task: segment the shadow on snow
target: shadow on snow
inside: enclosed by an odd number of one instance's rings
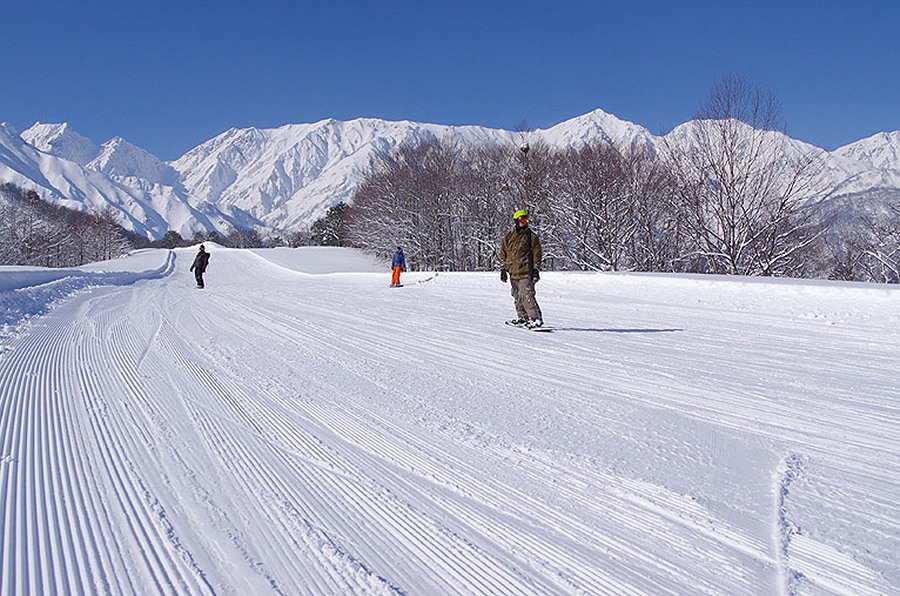
[[[630,329],[626,328],[591,328],[569,327],[553,327],[553,331],[566,331],[585,332],[608,333],[637,334],[646,333],[644,334],[656,333],[671,333],[682,332],[685,330],[680,328],[644,329],[634,328]]]

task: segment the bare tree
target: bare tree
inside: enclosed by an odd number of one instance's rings
[[[645,146],[633,146],[624,154],[622,164],[622,175],[628,187],[628,195],[632,202],[631,214],[635,228],[627,259],[629,268],[639,271],[675,271],[680,269],[684,222],[680,211],[671,199],[675,185],[670,169]]]
[[[866,233],[857,236],[858,241],[854,246],[858,255],[857,267],[865,272],[864,280],[882,283],[900,283],[900,204],[888,205],[888,212],[879,219],[865,221]]]
[[[92,261],[105,260],[119,256],[137,246],[144,246],[147,241],[121,227],[117,222],[113,208],[89,214],[46,202],[35,191],[27,191],[10,184],[0,185],[0,264],[58,267],[77,266]]]
[[[412,269],[459,270],[484,270],[494,267],[498,231],[500,227],[498,204],[505,200],[500,190],[504,177],[500,171],[501,150],[496,147],[460,147],[453,140],[444,139],[413,146],[404,146],[375,160],[364,182],[354,197],[345,219],[345,234],[351,245],[368,249],[387,258],[398,244],[406,248],[408,266]]]
[[[457,209],[461,212],[459,240],[465,252],[468,268],[475,270],[491,270],[496,267],[498,258],[498,236],[511,222],[511,214],[515,211],[514,202],[508,179],[509,171],[502,165],[508,162],[511,149],[505,146],[492,145],[469,148],[459,161],[457,171]]]
[[[782,129],[779,106],[773,95],[763,92],[737,77],[726,77],[716,85],[693,121],[667,137],[666,150],[678,182],[678,198],[691,227],[689,231],[696,242],[696,249],[711,271],[732,274],[783,274],[790,271],[795,255],[812,238],[804,232],[806,223],[801,216],[801,205],[818,194],[816,154],[791,144]]]
[[[556,167],[560,173],[551,198],[552,212],[556,225],[550,227],[551,236],[572,267],[584,270],[616,270],[628,267],[626,259],[638,231],[635,210],[637,203],[636,190],[627,176],[627,169],[624,156],[614,147],[603,144],[587,146],[575,152],[558,155]]]
[[[108,260],[124,254],[130,247],[128,240],[124,237],[118,224],[114,207],[108,206],[92,213],[90,219],[91,237],[93,249],[93,256],[91,260],[96,261]]]

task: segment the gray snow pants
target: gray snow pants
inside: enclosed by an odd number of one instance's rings
[[[529,278],[511,279],[511,294],[513,298],[518,317],[522,319],[542,319],[541,310],[535,298],[535,286],[533,281]]]

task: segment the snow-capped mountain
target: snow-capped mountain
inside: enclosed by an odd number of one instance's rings
[[[118,212],[124,225],[133,229],[148,224],[164,225],[164,221],[154,209],[147,209],[145,197],[132,192],[126,187],[100,172],[90,170],[75,162],[42,151],[27,142],[9,125],[3,124],[0,128],[0,180],[13,183],[23,188],[35,190],[46,198],[51,198],[65,207],[87,211],[98,210],[111,206]],[[74,146],[62,144],[68,149]]]
[[[658,140],[645,128],[637,124],[622,120],[613,115],[598,109],[584,115],[566,121],[548,129],[534,131],[534,135],[540,138],[553,147],[577,147],[600,141],[619,147],[646,146],[654,147]]]
[[[857,195],[876,189],[900,189],[900,157],[893,160],[883,158],[878,161],[866,157],[860,149],[854,152],[851,145],[830,152],[805,142],[791,138],[778,131],[767,131],[762,134],[771,136],[770,142],[784,151],[786,156],[792,159],[802,160],[806,156],[811,156],[815,161],[814,167],[819,171],[819,193],[830,199],[840,196]],[[659,140],[669,145],[676,146],[691,144],[697,121],[691,121],[678,126]],[[882,156],[889,152],[888,148],[882,147],[877,140],[866,146],[871,153]],[[746,124],[738,123],[739,126],[750,127]]]
[[[70,208],[89,212],[112,208],[123,226],[149,238],[160,238],[170,229],[176,229],[186,236],[196,230],[215,229],[217,224],[223,226],[225,222],[194,210],[186,201],[182,190],[170,185],[177,182],[177,173],[149,153],[119,139],[113,139],[100,147],[93,144],[66,125],[36,125],[21,135],[7,123],[0,126],[0,182],[11,182],[21,187],[35,191],[44,198]]]
[[[99,152],[85,167],[100,172],[114,178],[139,178],[154,183],[175,187],[179,185],[179,175],[173,168],[145,150],[134,145],[120,137],[116,137],[103,144]]]
[[[56,124],[36,123],[21,134],[22,139],[31,145],[45,153],[83,165],[87,164],[98,156],[100,152],[100,146],[73,130],[68,123]]]
[[[837,149],[834,154],[839,157],[855,160],[866,164],[875,169],[896,170],[900,169],[900,131],[883,132]]]
[[[374,156],[404,144],[451,138],[462,144],[515,143],[540,140],[554,147],[575,147],[594,142],[608,142],[620,147],[640,145],[655,149],[664,141],[644,128],[598,109],[549,128],[523,133],[472,126],[454,126],[364,118],[348,121],[328,120],[307,124],[291,124],[271,129],[245,128],[228,130],[168,163],[118,137],[99,145],[75,132],[68,124],[36,124],[20,135],[8,125],[0,126],[0,182],[13,182],[67,206],[88,210],[111,205],[120,213],[123,225],[150,238],[161,238],[169,229],[189,238],[195,231],[216,230],[225,235],[233,226],[258,228],[262,231],[288,230],[311,224],[336,203],[351,201]],[[878,134],[830,153],[790,138],[788,142],[798,150],[819,152],[834,196],[863,193],[871,189],[900,189],[900,132]],[[685,134],[685,124],[666,135],[669,141]]]
[[[502,141],[512,137],[512,133],[476,127],[454,127],[408,122],[394,122],[375,119],[360,119],[351,121],[326,120],[311,124],[288,125],[274,129],[231,129],[192,150],[171,164],[178,172],[192,204],[202,210],[208,205],[214,205],[231,216],[238,225],[287,229],[312,222],[340,201],[349,201],[364,176],[372,158],[379,152],[387,152],[400,145],[453,137],[466,144]]]

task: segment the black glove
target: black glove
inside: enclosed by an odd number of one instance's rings
[[[539,270],[535,269],[532,271],[531,278],[533,282],[535,282],[539,281],[540,277],[540,275]]]
[[[508,273],[506,269],[505,268],[500,270],[500,278],[501,282],[506,283],[508,280]]]

